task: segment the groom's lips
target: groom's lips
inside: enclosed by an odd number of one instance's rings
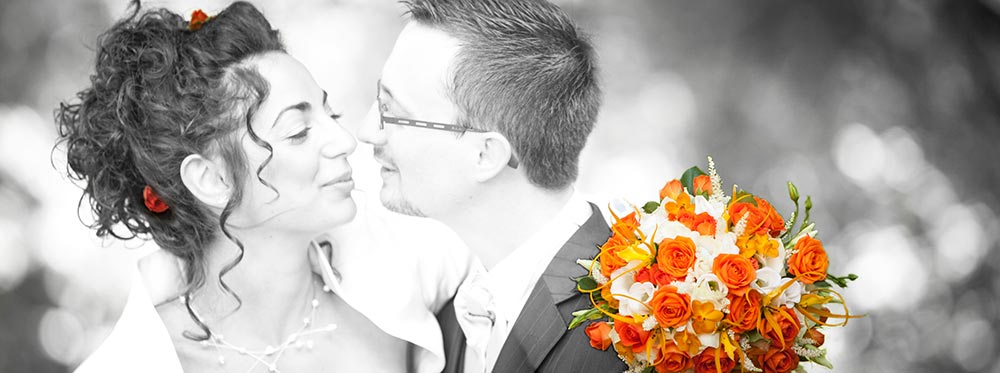
[[[373,156],[377,163],[379,163],[381,167],[381,171],[383,174],[389,172],[397,172],[397,170],[394,166],[394,164],[383,157],[384,152],[382,148],[375,148]]]

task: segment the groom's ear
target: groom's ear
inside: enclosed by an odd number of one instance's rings
[[[220,209],[224,208],[229,201],[231,194],[231,187],[225,178],[225,168],[216,162],[199,154],[190,154],[183,160],[180,169],[180,174],[182,181],[189,191],[199,200],[207,205]]]
[[[489,180],[495,177],[509,165],[512,155],[512,145],[505,137],[498,133],[492,132],[482,134],[483,138],[479,144],[479,156],[477,160],[475,171],[476,180],[482,182]]]

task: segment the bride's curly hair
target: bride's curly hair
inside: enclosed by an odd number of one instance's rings
[[[95,71],[90,78],[90,86],[78,93],[74,102],[62,102],[55,111],[60,146],[65,145],[68,177],[84,183],[80,204],[88,201],[95,220],[88,224],[101,237],[112,236],[123,240],[151,237],[162,248],[180,258],[184,264],[186,306],[190,315],[205,333],[201,336],[184,335],[197,340],[207,339],[211,333],[189,307],[191,294],[206,282],[205,247],[222,233],[239,246],[240,255],[218,274],[223,289],[240,301],[221,278],[242,259],[244,245],[226,229],[227,218],[242,199],[241,181],[247,177],[249,167],[238,138],[242,127],[257,144],[271,152],[271,147],[254,133],[250,125],[251,118],[268,93],[268,83],[246,62],[252,57],[269,52],[284,52],[285,48],[278,33],[255,7],[245,2],[234,2],[198,28],[191,27],[182,16],[163,9],[140,10],[141,4],[134,0],[130,15],[115,24],[98,38]],[[216,215],[197,200],[180,179],[181,162],[190,154],[216,154],[224,160],[235,191],[221,214]],[[170,208],[165,212],[155,213],[145,208],[143,190],[148,184]],[[257,179],[262,182],[260,171],[269,162],[269,158],[256,168]]]

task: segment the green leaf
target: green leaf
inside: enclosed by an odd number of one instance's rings
[[[680,180],[682,184],[687,191],[690,195],[694,196],[695,194],[693,187],[693,181],[695,177],[706,174],[696,166],[693,166],[685,171],[682,175]]]
[[[642,373],[655,373],[655,367],[651,366],[642,370]]]
[[[569,323],[568,329],[572,329],[580,325],[584,322],[591,320],[601,319],[604,315],[598,308],[592,308],[588,310],[579,310],[572,313],[574,316],[573,320]]]
[[[643,211],[648,214],[650,214],[657,209],[660,205],[659,203],[651,201],[648,202],[642,206]]]
[[[821,280],[813,283],[813,285],[819,288],[829,288],[833,285],[831,285],[825,280]]]
[[[756,207],[757,205],[756,201],[751,193],[749,193],[744,190],[740,189],[732,197],[732,201],[749,203]]]
[[[836,276],[831,274],[827,274],[827,280],[833,283],[842,288],[846,288],[849,281],[854,281],[858,279],[858,275],[852,273],[845,276]]]
[[[825,367],[832,370],[833,366],[831,362],[826,358],[825,354],[823,355],[822,355],[810,358],[810,361]]]
[[[580,290],[589,291],[597,289],[599,285],[592,277],[588,276],[584,276],[577,279],[577,283]]]

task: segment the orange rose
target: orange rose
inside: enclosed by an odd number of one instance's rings
[[[676,200],[678,196],[682,193],[683,187],[680,181],[675,179],[666,183],[659,193],[660,201],[662,201],[668,197],[672,200]]]
[[[828,259],[821,242],[807,235],[799,239],[795,246],[795,253],[788,258],[788,272],[795,276],[804,284],[811,284],[826,278],[828,266]]]
[[[634,352],[643,351],[649,338],[650,333],[642,329],[641,325],[634,325],[630,323],[619,320],[614,321],[614,329],[618,335],[620,340],[620,344],[624,347],[630,349]]]
[[[792,309],[783,306],[776,310],[772,309],[768,309],[764,318],[759,321],[758,328],[764,337],[772,341],[772,347],[776,345],[784,349],[791,347],[800,329],[799,321],[793,309]],[[776,326],[766,319],[768,314],[776,322]]]
[[[766,216],[767,225],[765,226],[772,237],[777,237],[784,228],[784,222],[783,218],[772,206],[767,200],[755,196],[754,198],[757,203],[759,210],[763,212]]]
[[[688,354],[682,351],[673,343],[667,343],[661,351],[663,355],[659,361],[659,364],[655,365],[655,370],[659,373],[672,373],[681,372],[691,367],[692,360]]]
[[[726,318],[732,325],[732,331],[740,333],[752,330],[756,328],[758,322],[761,318],[761,304],[763,296],[757,291],[747,291],[744,296],[738,296],[730,297],[729,312]]]
[[[652,266],[648,267],[644,267],[637,271],[634,277],[635,282],[648,282],[652,283],[658,287],[668,285],[676,279],[660,269],[659,266]]]
[[[696,258],[695,245],[693,241],[688,237],[678,236],[674,238],[666,238],[660,242],[656,258],[659,269],[671,276],[678,279],[686,278],[688,270],[694,266]]]
[[[756,270],[754,265],[750,259],[741,256],[737,254],[720,254],[714,259],[712,272],[729,288],[729,293],[738,296],[744,295],[750,287],[750,285],[756,277]]]
[[[606,277],[610,277],[612,272],[626,265],[628,263],[619,256],[619,252],[630,246],[631,242],[625,237],[615,232],[602,247],[599,255],[600,269],[602,274]]]
[[[594,322],[588,325],[585,330],[586,335],[590,338],[590,345],[594,348],[600,350],[606,350],[612,343],[610,336],[611,326],[606,322],[600,321],[602,322]]]
[[[720,371],[724,373],[731,372],[735,367],[736,363],[720,350],[712,347],[709,347],[693,358],[693,366],[696,373],[716,373]],[[716,355],[718,355],[719,361],[718,366],[716,363]]]
[[[781,349],[777,348],[772,344],[771,348],[764,354],[761,360],[761,363],[764,373],[786,373],[791,371],[797,367],[799,362],[798,356],[790,349]]]
[[[756,204],[748,202],[739,202],[731,204],[729,208],[729,215],[733,224],[738,223],[747,213],[747,224],[744,234],[753,234],[757,233],[777,237],[784,228],[784,223],[783,219],[766,200],[757,197],[753,197]]]
[[[702,194],[706,196],[710,196],[712,192],[711,178],[707,175],[699,175],[692,180],[692,185],[695,195]]]
[[[664,286],[656,290],[649,304],[653,314],[661,327],[677,327],[686,324],[691,317],[690,298],[688,295],[678,293],[676,287],[670,286]]]

